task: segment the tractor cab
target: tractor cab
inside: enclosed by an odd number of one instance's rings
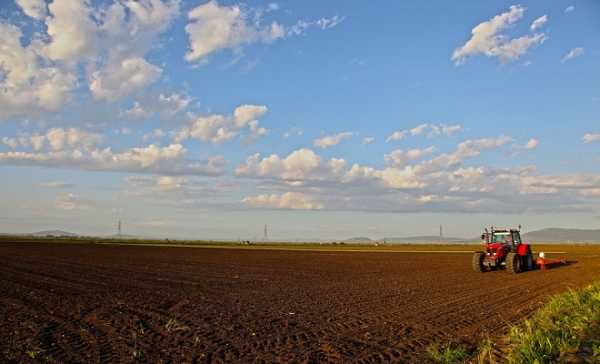
[[[520,230],[516,229],[496,228],[492,227],[490,233],[486,228],[484,234],[482,234],[482,239],[485,243],[486,247],[486,251],[496,251],[500,249],[507,251],[517,251],[519,246],[521,243]]]

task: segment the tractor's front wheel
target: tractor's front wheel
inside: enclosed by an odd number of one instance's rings
[[[482,252],[476,252],[473,254],[472,261],[472,267],[475,272],[484,272],[485,268],[483,263],[485,256],[486,255]]]
[[[514,253],[509,253],[506,258],[506,270],[510,273],[520,273],[522,270],[522,262],[521,258],[518,254]]]

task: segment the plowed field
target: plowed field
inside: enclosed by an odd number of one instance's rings
[[[1,243],[0,248],[0,356],[6,361],[23,362],[40,360],[71,363],[166,362],[422,362],[428,345],[434,342],[456,341],[473,345],[486,333],[496,335],[528,315],[552,294],[588,283],[600,276],[600,248],[579,248],[566,255],[573,264],[555,269],[511,275],[503,271],[480,274],[471,271],[471,255],[463,253],[419,253],[335,251],[179,248],[168,247],[31,244]],[[554,249],[569,250],[563,246]]]

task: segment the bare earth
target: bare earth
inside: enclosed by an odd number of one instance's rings
[[[550,270],[511,275],[503,271],[480,274],[471,271],[471,254],[447,252],[442,254],[347,251],[179,248],[144,246],[119,246],[1,243],[0,248],[0,359],[17,362],[38,361],[83,363],[134,362],[258,362],[423,362],[428,344],[455,341],[474,346],[484,334],[499,335],[511,324],[522,320],[551,295],[567,288],[585,285],[600,276],[600,247],[553,246],[552,250],[567,251],[570,265]],[[460,250],[473,250],[474,246],[462,246]]]

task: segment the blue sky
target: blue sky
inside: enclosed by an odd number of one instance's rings
[[[448,235],[475,236],[483,225],[523,225],[528,229],[556,226],[592,228],[600,224],[599,112],[600,108],[600,5],[597,1],[427,2],[390,1],[376,6],[347,1],[259,2],[148,0],[139,1],[9,0],[0,4],[0,169],[2,176],[0,230],[12,233],[57,228],[88,234],[113,234],[118,218],[123,220],[125,233],[150,236],[232,239],[261,237],[264,224],[269,224],[272,239],[371,237],[435,234],[440,223]]]

